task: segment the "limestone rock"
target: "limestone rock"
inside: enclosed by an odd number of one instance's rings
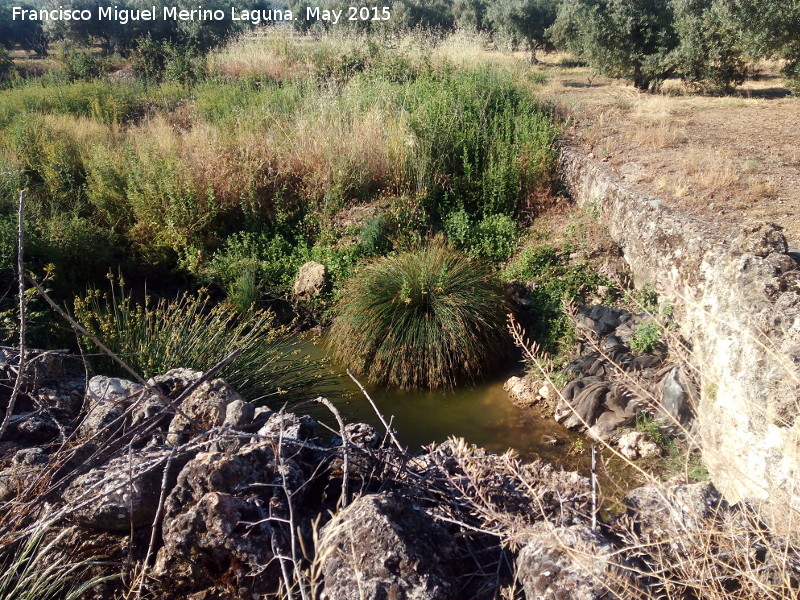
[[[457,567],[457,553],[453,537],[426,514],[401,497],[391,493],[363,496],[345,510],[340,512],[322,528],[317,555],[321,557],[324,588],[322,596],[323,600],[382,600],[388,598],[403,598],[407,600],[451,600],[454,596],[454,579]]]
[[[303,264],[299,271],[293,287],[293,292],[295,296],[303,300],[309,300],[317,297],[326,291],[329,283],[328,276],[327,267],[321,263],[310,261]]]
[[[788,250],[788,246],[787,241],[783,233],[783,228],[773,223],[764,223],[754,226],[745,226],[737,238],[734,242],[734,250],[743,254],[751,254],[761,257],[765,257],[774,252],[785,254]]]
[[[625,503],[628,507],[628,514],[636,525],[644,539],[673,540],[677,543],[683,533],[700,530],[709,526],[728,505],[711,482],[702,482],[693,484],[679,484],[670,486],[665,490],[652,487],[644,487],[633,490],[625,497]]]
[[[196,389],[181,403],[180,408],[184,414],[179,413],[174,416],[169,427],[168,442],[172,444],[180,443],[190,434],[213,428],[222,425],[225,420],[228,406],[232,403],[237,401],[244,402],[239,394],[222,379],[217,379],[204,382]]]
[[[90,409],[84,418],[79,428],[79,435],[82,439],[97,442],[110,440],[121,434],[125,427],[127,419],[125,415],[126,407],[123,405],[116,404],[109,402],[100,402]]]
[[[521,407],[529,407],[538,403],[539,399],[539,389],[542,387],[540,383],[527,376],[523,377],[513,376],[504,383],[504,390],[508,393],[509,397],[514,404]]]
[[[316,421],[312,418],[308,416],[298,416],[293,413],[288,413],[280,412],[272,414],[258,432],[258,435],[263,436],[281,437],[286,440],[308,441],[316,437]]]
[[[247,426],[252,422],[255,415],[255,406],[251,403],[240,399],[236,399],[227,406],[223,424],[235,429]]]
[[[543,523],[531,536],[526,546],[521,550],[517,559],[517,572],[527,600],[598,600],[606,598],[644,598],[643,590],[637,586],[631,571],[621,566],[622,561],[608,539],[584,525],[554,528]]]
[[[636,431],[632,431],[622,435],[618,442],[619,449],[622,455],[630,460],[634,460],[652,458],[661,456],[663,452],[662,448],[655,442],[650,434]]]
[[[144,386],[140,384],[119,378],[102,376],[96,376],[91,378],[87,386],[86,395],[87,402],[90,410],[97,405],[107,403],[125,407],[130,406],[144,390]]]
[[[196,382],[204,374],[200,371],[186,368],[176,368],[168,371],[164,374],[152,378],[147,381],[148,385],[156,388],[168,398],[175,399],[188,387]]]
[[[0,502],[4,502],[13,498],[21,491],[30,486],[49,465],[50,459],[41,448],[30,448],[17,451],[12,458],[8,467],[0,472]]]
[[[95,529],[124,532],[134,528],[151,525],[157,509],[164,470],[170,449],[160,448],[135,452],[130,457],[126,454],[115,458],[77,477],[64,491],[63,498],[66,503],[75,505],[76,509],[71,514],[84,526]],[[172,461],[170,478],[174,481],[177,472],[186,460],[179,456]],[[89,498],[89,503],[84,505]]]
[[[345,425],[345,433],[350,444],[361,448],[370,449],[377,449],[380,445],[383,438],[374,427],[365,423],[349,423]],[[337,447],[342,445],[342,438],[337,436],[332,440],[331,447]]]
[[[306,491],[304,473],[292,459],[284,459],[282,468],[276,458],[272,443],[268,442],[247,445],[236,453],[208,452],[199,454],[185,465],[165,503],[163,526],[164,545],[159,552],[154,570],[163,597],[179,599],[205,589],[222,580],[228,581],[242,598],[274,591],[277,564],[274,560],[273,548],[288,554],[290,550],[285,543],[286,536],[279,533],[281,522],[270,521],[270,517],[288,518],[288,507],[282,487],[290,492],[296,511],[302,509]]]

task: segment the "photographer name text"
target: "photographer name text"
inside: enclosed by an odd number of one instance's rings
[[[228,20],[245,22],[255,25],[299,20],[303,18],[307,21],[320,21],[334,25],[344,21],[387,21],[391,19],[391,9],[386,6],[351,6],[340,10],[325,9],[315,6],[309,6],[299,12],[286,9],[244,9],[233,6],[228,10],[203,8],[187,9],[174,6],[153,7],[145,9],[131,9],[114,6],[96,7],[97,10],[64,8],[50,9],[33,9],[17,6],[12,6],[12,21],[112,21],[124,25],[130,22],[143,21],[223,21]]]

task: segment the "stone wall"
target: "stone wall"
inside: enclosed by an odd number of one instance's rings
[[[560,170],[564,186],[579,206],[595,206],[608,224],[612,237],[619,243],[634,274],[637,287],[647,282],[670,300],[684,337],[692,343],[692,362],[701,373],[702,393],[698,409],[700,442],[714,482],[730,500],[749,498],[781,503],[790,500],[795,508],[800,508],[800,451],[800,275],[794,253],[787,253],[786,241],[776,226],[744,227],[729,236],[713,225],[670,209],[654,198],[638,193],[599,163],[573,150],[564,149],[560,159]]]

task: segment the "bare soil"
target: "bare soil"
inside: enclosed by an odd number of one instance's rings
[[[547,57],[544,64],[534,68],[548,79],[537,92],[543,100],[553,103],[566,120],[564,135],[566,143],[606,163],[614,173],[641,191],[658,197],[667,203],[725,228],[734,236],[743,224],[767,221],[783,226],[791,247],[800,247],[800,98],[790,96],[778,74],[780,65],[773,63],[760,63],[758,76],[727,96],[703,95],[676,82],[667,82],[661,95],[642,93],[624,82],[596,75],[588,67],[574,66],[569,57],[557,54]]]

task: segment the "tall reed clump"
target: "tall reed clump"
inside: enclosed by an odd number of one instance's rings
[[[490,368],[508,356],[509,340],[504,326],[507,310],[503,287],[485,267],[446,247],[433,246],[423,250],[404,253],[380,259],[367,266],[352,279],[343,292],[330,333],[329,342],[334,360],[368,377],[374,383],[405,387],[452,387],[463,381],[472,381],[487,373]]]
[[[206,371],[236,349],[241,350],[241,354],[218,375],[251,402],[275,398],[288,402],[308,398],[314,387],[322,382],[321,368],[317,365],[297,357],[298,351],[288,327],[275,325],[273,314],[265,311],[241,311],[226,303],[214,304],[203,290],[196,294],[186,292],[173,301],[145,299],[143,303],[136,303],[130,293],[112,283],[110,294],[91,289],[84,297],[75,299],[75,313],[78,320],[137,372],[146,377],[152,377],[173,368],[183,367]]]

